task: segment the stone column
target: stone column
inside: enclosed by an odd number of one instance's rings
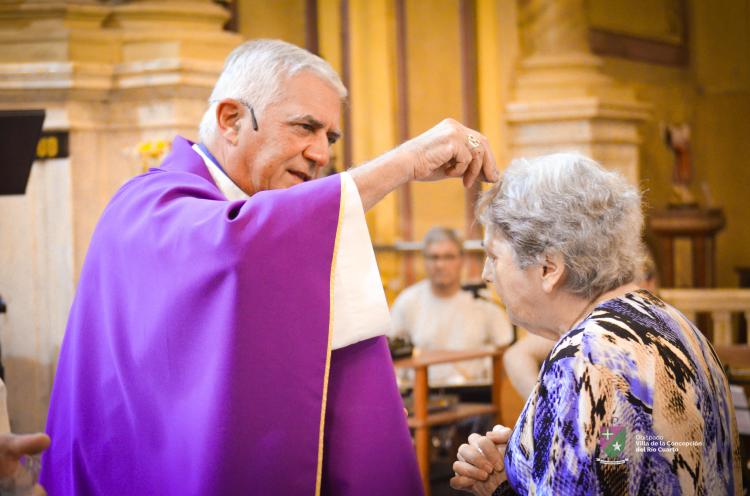
[[[93,117],[98,120],[96,127],[79,133],[73,143],[82,151],[80,165],[73,170],[74,178],[72,196],[81,208],[76,208],[74,227],[75,243],[75,275],[80,272],[89,238],[101,211],[111,195],[124,181],[142,171],[143,165],[136,152],[138,143],[160,140],[171,141],[176,133],[195,140],[200,119],[207,106],[207,100],[227,54],[241,41],[240,35],[223,31],[222,27],[228,18],[228,12],[211,0],[138,0],[114,5],[104,24],[104,30],[112,36],[116,48],[113,54],[111,68],[111,85],[103,113]]]
[[[515,83],[514,96],[507,106],[507,116],[510,134],[511,153],[514,157],[531,156],[560,151],[578,151],[595,159],[607,167],[621,171],[632,183],[637,183],[639,176],[639,147],[638,124],[648,117],[648,107],[637,100],[633,90],[617,83],[601,72],[602,61],[590,52],[584,0],[519,0],[519,30],[521,42],[521,58]]]
[[[76,283],[93,228],[108,199],[123,182],[142,170],[136,147],[143,140],[170,139],[178,132],[194,139],[206,101],[227,53],[240,41],[239,36],[221,30],[228,14],[211,0],[104,2],[93,0],[20,0],[0,5],[0,109],[42,108],[46,110],[45,131],[58,131],[68,136],[69,156],[35,161],[25,196],[0,197],[0,292],[8,303],[8,312],[0,315],[0,327],[12,428],[17,431],[43,430],[56,361]]]

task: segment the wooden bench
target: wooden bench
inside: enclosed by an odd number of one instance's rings
[[[713,326],[713,344],[720,346],[735,344],[736,338],[732,331],[732,313],[739,313],[744,314],[746,321],[750,324],[750,289],[720,288],[692,288],[688,289],[664,288],[659,291],[659,297],[679,310],[689,319],[695,323],[697,313],[705,313],[710,315]]]

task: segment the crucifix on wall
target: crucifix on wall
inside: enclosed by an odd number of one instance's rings
[[[672,181],[672,195],[666,209],[657,209],[652,212],[649,219],[649,227],[656,237],[659,256],[659,269],[662,285],[668,287],[713,287],[716,283],[715,252],[715,237],[726,224],[722,209],[709,206],[700,206],[691,189],[694,173],[690,143],[691,134],[689,124],[665,124],[662,128],[664,140],[667,146],[674,154]]]
[[[670,206],[687,207],[697,207],[697,202],[690,188],[693,177],[693,171],[691,159],[690,138],[690,126],[686,123],[680,124],[671,124],[665,125],[663,133],[665,142],[667,146],[674,154],[674,159],[672,183],[672,191],[673,197],[670,201]]]

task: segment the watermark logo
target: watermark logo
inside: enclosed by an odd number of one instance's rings
[[[635,453],[676,453],[683,447],[696,449],[700,449],[703,445],[703,440],[693,440],[679,441],[665,440],[662,435],[654,434],[647,434],[637,433],[635,436]]]
[[[617,418],[613,418],[613,423],[603,428],[600,434],[600,453],[604,454],[606,458],[596,458],[601,464],[621,464],[627,462],[627,458],[624,458],[624,453],[627,434],[627,430],[624,426],[617,423]]]

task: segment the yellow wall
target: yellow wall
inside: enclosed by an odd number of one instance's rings
[[[305,43],[305,0],[290,0],[256,1],[238,0],[238,30],[247,38],[273,38],[282,39],[303,47]]]
[[[702,184],[707,185],[715,206],[723,207],[728,225],[717,237],[717,286],[738,286],[735,266],[750,266],[750,232],[748,228],[750,200],[750,139],[750,57],[750,33],[746,28],[750,20],[750,1],[736,0],[718,4],[695,1],[688,4],[688,33],[690,61],[686,67],[677,68],[613,58],[605,58],[605,72],[634,87],[640,99],[652,105],[652,115],[642,128],[642,184],[646,191],[645,197],[649,207],[664,208],[670,198],[673,157],[661,138],[659,126],[663,122],[688,122],[691,126],[694,175],[693,190],[703,205],[707,200],[702,191]],[[636,24],[640,21],[635,18],[630,21]]]
[[[410,106],[409,119],[410,135],[416,135],[431,127],[444,118],[451,117],[458,120],[462,119],[460,35],[458,17],[459,2],[455,0],[441,0],[433,2],[412,0],[406,2],[408,71],[409,75],[408,93]],[[457,180],[437,183],[416,183],[412,185],[414,235],[416,239],[421,239],[429,228],[436,224],[463,230],[464,206],[464,187]]]
[[[694,158],[699,180],[707,182],[717,205],[724,208],[727,219],[727,228],[719,235],[717,265],[719,286],[736,286],[738,281],[734,270],[735,266],[750,266],[750,141],[750,38],[750,0],[724,1],[717,3],[694,0],[692,7],[692,34],[695,44],[691,54],[694,59],[693,71],[697,86],[694,114],[695,135]]]
[[[507,125],[505,121],[505,104],[510,100],[517,57],[519,48],[517,23],[516,0],[477,0],[477,37],[479,128],[489,139],[498,165],[502,168],[510,161]]]

